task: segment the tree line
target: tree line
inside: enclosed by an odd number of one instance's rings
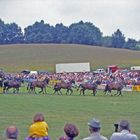
[[[120,29],[118,29],[110,36],[103,36],[103,34],[98,27],[96,27],[93,23],[81,21],[77,23],[73,23],[69,26],[68,27],[64,25],[61,23],[54,26],[50,26],[52,25],[45,23],[42,19],[40,22],[36,21],[35,23],[24,28],[24,34],[21,28],[15,22],[6,24],[5,22],[0,19],[0,44],[9,44],[34,43],[58,43],[75,44],[79,44],[92,45],[109,47],[118,48],[123,48],[136,50],[140,49],[140,41],[136,41],[135,39],[130,38],[126,39],[124,35]]]

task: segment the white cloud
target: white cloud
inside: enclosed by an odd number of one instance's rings
[[[119,28],[124,33],[126,37],[131,37],[136,39],[140,39],[140,16],[139,11],[140,13],[140,7],[139,0],[70,0],[17,0],[0,0],[0,18],[6,22],[15,22],[21,26],[22,28],[32,24],[36,21],[40,21],[42,19],[47,23],[54,25],[61,22],[68,26],[69,25],[80,20],[92,22],[95,25],[100,28],[104,35],[110,35],[114,32]]]

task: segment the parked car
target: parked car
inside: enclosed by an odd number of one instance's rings
[[[92,72],[99,74],[99,73],[103,73],[107,72],[103,69],[97,69],[94,71]]]

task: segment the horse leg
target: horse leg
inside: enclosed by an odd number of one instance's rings
[[[29,93],[31,88],[28,82],[27,89],[28,93]]]
[[[95,96],[97,91],[95,90],[97,89],[93,89],[93,95]]]
[[[59,90],[60,94],[61,96],[62,94],[61,89]]]
[[[45,94],[47,94],[46,87],[44,87]]]
[[[8,93],[8,92],[10,88],[11,87],[6,87],[5,92]]]
[[[104,92],[104,95],[108,95],[109,94],[109,90],[106,89],[102,92]]]
[[[111,94],[111,92],[108,86],[106,86],[103,92],[104,92],[104,95],[109,95],[110,92]]]
[[[67,89],[66,94],[66,96],[69,92],[69,89]]]
[[[31,84],[32,83],[28,83],[27,88],[28,93],[29,93],[33,92],[33,88]]]
[[[120,95],[123,96],[122,93],[121,89],[120,91]]]
[[[41,93],[43,92],[44,95],[44,91],[42,86],[41,88],[41,91],[38,92]]]
[[[55,94],[57,92],[54,88],[54,90],[53,94]]]
[[[110,96],[113,96],[111,90],[109,90]]]
[[[80,89],[80,94],[81,96],[81,92],[84,90],[82,89]]]
[[[16,93],[16,88],[13,87],[13,93]]]
[[[83,89],[83,96],[85,96],[85,89]]]
[[[3,93],[6,93],[6,87],[3,87]]]
[[[106,95],[106,90],[103,91],[104,95]]]
[[[122,93],[120,89],[118,96],[120,96],[121,95],[122,97]]]
[[[17,93],[19,93],[19,86],[17,89]]]
[[[70,89],[70,95],[74,92],[72,91],[74,90]]]
[[[118,95],[119,96],[118,92],[120,91],[118,89],[116,93],[114,96]]]
[[[33,87],[29,87],[28,93],[32,93],[31,92],[33,93],[34,92],[34,88]]]
[[[35,94],[36,94],[36,91],[34,86],[33,88],[32,88]]]

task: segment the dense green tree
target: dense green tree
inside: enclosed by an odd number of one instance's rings
[[[24,35],[21,29],[16,23],[12,23],[6,24],[0,18],[0,44],[7,44],[26,43],[68,43],[79,44],[96,45],[110,47],[118,48],[135,49],[139,50],[140,48],[140,40],[138,41],[135,40],[130,38],[129,37],[127,41],[125,41],[125,37],[121,31],[119,29],[110,36],[106,36],[102,37],[102,33],[99,28],[91,24],[93,23],[80,21],[81,22],[71,24],[69,27],[65,26],[61,23],[54,26],[47,24],[42,20],[39,22],[36,21],[33,25],[27,26],[24,30]]]
[[[67,41],[68,38],[68,35],[69,31],[68,27],[64,26],[61,22],[60,24],[56,24],[54,30],[54,42],[57,43],[68,43],[68,39]]]
[[[3,21],[0,19],[0,44],[4,44],[5,37],[4,32],[6,28],[6,27]]]
[[[12,23],[10,24],[6,24],[6,29],[5,34],[6,32],[6,37],[5,42],[8,43],[13,44],[18,43],[22,43],[23,41],[23,34],[21,29],[16,23]]]
[[[112,47],[117,48],[123,48],[125,44],[125,38],[121,31],[120,31],[118,28],[116,32],[114,32],[114,34],[112,36]]]
[[[81,21],[77,23],[75,23],[70,25],[69,30],[69,35],[68,39],[69,43],[85,44],[92,45],[100,45],[101,43],[102,34],[100,30],[91,23],[87,22],[83,23],[85,22]]]
[[[21,28],[15,23],[5,24],[4,23],[1,19],[0,21],[0,44],[12,44],[19,43],[23,43],[23,38],[24,40],[23,35]]]
[[[136,48],[137,42],[135,39],[132,39],[128,38],[127,42],[125,43],[124,48],[131,49],[138,49]]]
[[[41,22],[36,22],[32,25],[31,25],[24,29],[25,32],[24,35],[26,43],[53,43],[54,39],[53,35],[54,31],[54,27],[49,25],[50,24],[45,24],[43,20],[39,21]]]
[[[102,37],[102,46],[109,47],[113,46],[112,45],[112,37],[110,36],[106,36]]]

